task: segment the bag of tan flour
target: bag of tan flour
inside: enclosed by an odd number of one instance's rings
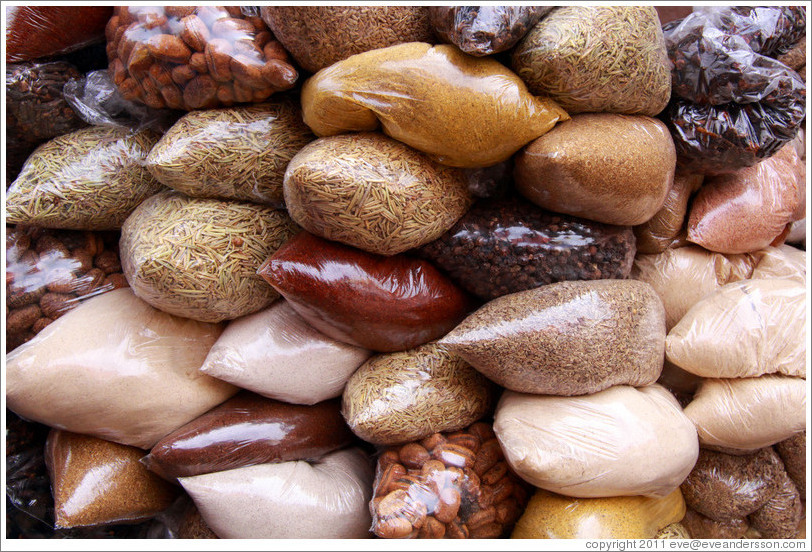
[[[768,278],[789,278],[806,284],[806,251],[785,244],[778,247],[769,247],[752,254],[757,261],[751,277],[755,279]]]
[[[158,440],[232,396],[238,390],[229,384],[199,373],[198,369],[222,330],[222,326],[173,316],[154,309],[126,288],[112,291],[89,300],[50,324],[33,339],[6,356],[7,406],[21,417],[55,427],[145,449],[151,448]]]

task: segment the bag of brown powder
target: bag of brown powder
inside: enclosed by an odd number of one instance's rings
[[[31,340],[6,356],[6,395],[8,407],[22,417],[55,427],[145,449],[151,448],[158,440],[232,396],[238,390],[226,383],[197,372],[208,351],[222,331],[220,326],[177,317],[158,311],[136,297],[130,289],[119,289],[92,298],[52,323]]]
[[[699,434],[700,443],[706,447],[723,447],[744,452],[766,447],[784,440],[805,429],[806,423],[807,382],[800,378],[775,375],[766,375],[756,378],[726,379],[707,379],[702,382],[692,402],[684,408],[685,415],[692,420]]]
[[[657,384],[637,389],[629,386],[618,386],[590,395],[579,397],[560,397],[523,394],[505,391],[496,409],[494,429],[510,466],[525,480],[540,488],[568,496],[581,497],[644,496],[663,497],[674,491],[690,472],[697,458],[699,447],[695,429],[673,396]]]
[[[740,539],[744,537],[749,528],[749,522],[745,519],[736,519],[725,522],[719,522],[711,519],[687,507],[684,518],[681,522],[688,532],[690,537],[696,539]]]
[[[674,177],[674,182],[667,195],[662,207],[651,219],[644,223],[634,227],[634,232],[637,239],[637,252],[643,254],[652,254],[661,253],[674,244],[683,228],[689,200],[693,192],[699,189],[703,180],[703,175],[687,173],[677,170]]]
[[[804,432],[799,433],[783,441],[776,443],[775,448],[782,460],[787,473],[803,496],[806,496],[806,436]]]
[[[279,300],[266,309],[230,322],[220,337],[213,345],[200,369],[204,373],[267,397],[290,403],[311,405],[332,398],[340,396],[349,377],[371,355],[371,351],[332,339],[312,327],[284,300]]]
[[[315,462],[297,461],[252,466],[180,479],[180,483],[192,498],[208,526],[221,538],[283,539],[287,538],[310,539],[356,539],[369,537],[371,518],[369,507],[372,492],[373,468],[368,456],[359,449],[353,448],[332,453]]]
[[[741,281],[724,285],[692,306],[668,334],[665,349],[667,359],[683,369],[696,375],[709,378],[746,378],[775,373],[806,378],[806,345],[805,329],[807,317],[807,296],[805,284],[790,279],[758,279]]]
[[[151,472],[139,461],[146,451],[134,447],[117,444],[97,438],[59,430],[52,430],[46,443],[45,460],[50,475],[54,499],[55,528],[68,528],[126,522],[134,522],[152,517],[170,506],[178,493],[177,489]]]
[[[779,481],[779,489],[767,503],[748,517],[751,527],[759,533],[761,538],[768,539],[791,539],[798,538],[798,527],[806,508],[801,502],[802,498],[793,482],[785,472],[781,472],[778,477]]]
[[[301,97],[304,120],[317,136],[330,136],[355,131],[372,131],[381,126],[385,134],[429,155],[442,164],[459,167],[486,167],[506,160],[521,147],[548,131],[558,122],[570,117],[551,99],[534,97],[516,75],[494,59],[468,56],[454,46],[411,42],[358,54],[323,69],[304,83]]]

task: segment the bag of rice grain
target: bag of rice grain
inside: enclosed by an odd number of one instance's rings
[[[279,297],[256,273],[261,263],[299,229],[282,210],[245,202],[192,198],[176,191],[166,191],[155,195],[136,209],[123,225],[120,249],[123,270],[135,294],[153,306],[168,313],[205,322],[218,322],[235,318],[258,311]]]

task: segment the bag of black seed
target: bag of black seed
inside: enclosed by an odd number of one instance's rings
[[[417,254],[429,260],[444,271],[464,289],[486,300],[556,282],[570,280],[624,279],[629,277],[636,251],[634,233],[631,227],[609,225],[575,217],[548,212],[520,198],[508,198],[503,200],[479,202],[443,236],[417,250]]]

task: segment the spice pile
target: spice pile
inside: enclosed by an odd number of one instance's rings
[[[687,7],[663,27],[656,8],[644,6],[301,6],[221,6],[10,8],[7,83],[6,303],[7,537],[332,539],[389,538],[673,539],[700,538],[794,539],[805,533],[807,364],[805,75],[805,7]],[[110,75],[92,79],[69,62],[85,56]]]

